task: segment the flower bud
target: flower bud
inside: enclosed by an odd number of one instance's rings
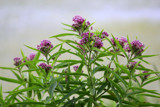
[[[16,57],[12,60],[14,60],[14,64],[15,66],[19,66],[22,62],[21,58],[17,57]]]
[[[41,41],[40,45],[37,45],[37,49],[40,50],[46,57],[48,55],[50,51],[53,47],[53,46],[49,40],[45,40]]]

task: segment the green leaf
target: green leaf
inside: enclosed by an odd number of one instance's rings
[[[25,57],[25,56],[21,48],[21,54],[24,59]]]
[[[50,38],[54,38],[67,36],[79,36],[79,35],[71,33],[63,33],[61,34],[55,35],[50,37]]]
[[[70,73],[72,72],[68,73],[64,73],[54,72],[52,73],[54,74],[67,75],[71,75],[80,76],[84,76],[88,77],[88,75],[84,73]]]
[[[51,97],[53,97],[53,94],[55,89],[57,85],[57,81],[56,81],[52,83],[51,84],[49,88],[49,91],[48,91]]]
[[[9,70],[14,70],[18,71],[19,70],[15,68],[5,67],[0,67],[0,69]]]
[[[124,79],[120,77],[122,76],[120,76],[116,73],[113,71],[109,69],[109,73],[110,71],[113,75],[114,74],[115,77],[119,80],[127,87],[128,87],[128,83],[124,80],[122,80]]]
[[[51,56],[50,56],[49,60],[50,60],[58,55],[71,51],[69,50],[71,49],[67,50],[59,51],[55,53]]]
[[[14,79],[4,77],[0,77],[0,81],[1,80],[14,83],[22,84],[24,82],[22,81],[21,81]]]
[[[103,98],[115,101],[116,103],[118,101],[114,96],[110,95],[104,95],[100,98]],[[136,103],[134,103],[127,101],[123,100],[122,102],[125,104],[134,105],[133,107],[137,106],[136,105]]]
[[[135,87],[130,87],[130,89],[141,90],[139,91],[143,90],[141,91],[146,92],[154,94],[160,95],[160,93],[154,92],[157,90],[148,90],[143,88]]]
[[[7,107],[4,100],[3,101],[3,96],[2,85],[0,85],[0,105],[3,107]]]
[[[23,92],[25,92],[34,90],[38,90],[42,87],[33,86],[31,87],[30,87],[22,89],[15,91],[10,92],[9,96],[10,95],[14,95],[21,94]]]
[[[81,61],[82,60],[57,60],[57,62],[65,62],[78,63],[86,63]]]
[[[27,46],[26,47],[32,50],[39,51],[38,49],[25,45],[23,46]]]
[[[17,73],[12,70],[11,70],[13,74],[17,77],[18,80],[23,81],[23,80]]]
[[[74,27],[73,26],[68,24],[62,23],[64,25],[68,27],[70,27],[74,29]]]
[[[160,80],[160,77],[156,77],[158,78],[154,78],[145,82],[142,86],[142,87],[146,85],[155,81]]]
[[[59,102],[60,103],[64,102],[65,100],[66,99],[81,89],[87,85],[82,85],[84,86],[81,86],[73,90],[63,97]]]
[[[143,55],[135,57],[130,60],[131,61],[135,59],[139,59],[151,57],[155,56],[159,56],[157,55]]]
[[[120,95],[119,95],[117,90],[115,89],[113,85],[111,87],[114,93],[115,94],[120,105],[122,105],[122,101]]]
[[[115,38],[112,34],[112,36],[114,40],[114,41],[118,47],[123,53],[127,59],[129,59],[128,56],[125,51],[119,43],[119,41],[115,39]]]
[[[120,92],[121,96],[122,96],[126,95],[123,93],[125,93],[122,87],[118,84],[111,80],[112,79],[107,78],[112,85]]]
[[[25,105],[23,106],[30,105],[40,105],[38,106],[42,105],[46,105],[51,106],[50,104],[46,104],[43,102],[20,102],[18,103],[10,104],[9,107],[18,107],[18,105],[22,105],[20,106]]]
[[[138,94],[140,95],[149,97],[160,98],[160,96],[158,96],[151,94]]]
[[[106,81],[101,85],[101,88],[100,86],[97,92],[97,96],[98,95],[105,89],[108,84]]]

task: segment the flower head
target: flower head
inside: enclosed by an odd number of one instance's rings
[[[149,74],[145,75],[141,78],[144,80],[145,80],[151,75]],[[149,71],[143,71],[143,73],[149,73]]]
[[[82,37],[82,39],[81,39],[79,44],[84,45],[82,44],[86,44],[89,40],[90,39],[89,36],[91,37],[95,34],[94,33],[86,32],[81,35]]]
[[[132,62],[129,62],[127,66],[129,69],[133,69],[137,63],[136,61]],[[138,65],[140,65],[139,63]]]
[[[113,38],[111,38],[111,41],[114,46],[116,46],[116,44]],[[114,38],[117,40],[120,38],[116,37]]]
[[[144,48],[143,50],[144,47],[144,44],[142,43],[138,40],[135,40],[131,42],[131,47],[133,51],[133,52],[135,55],[139,55],[143,52]],[[127,44],[125,48],[126,51],[130,52],[131,50],[129,46],[129,44]]]
[[[33,60],[36,55],[36,53],[31,53],[27,58],[27,60]]]
[[[17,57],[16,57],[12,60],[14,60],[14,64],[15,66],[19,66],[22,62],[21,58]]]
[[[102,32],[102,37],[101,35],[102,39],[108,37],[109,36],[107,32]]]
[[[78,65],[74,66],[73,67],[74,71],[77,71],[79,67]]]
[[[122,47],[123,49],[124,47],[126,42],[127,43],[128,42],[127,38],[123,37],[122,37],[118,40],[119,42],[119,43]]]
[[[45,40],[41,41],[40,45],[37,45],[37,49],[39,50],[46,56],[53,47],[53,46],[49,40]]]
[[[102,40],[98,37],[96,37],[95,40],[94,47],[99,48],[100,49],[103,45],[103,44]]]
[[[43,63],[39,63],[41,64],[37,65],[43,69],[48,73],[50,69],[51,71],[52,67],[53,66]]]
[[[76,16],[74,16],[73,19],[74,23],[77,24],[81,24],[86,20],[84,18],[78,15]]]

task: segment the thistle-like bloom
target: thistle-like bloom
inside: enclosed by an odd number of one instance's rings
[[[140,55],[142,53],[144,49],[142,48],[144,48],[144,44],[139,41],[140,40],[135,40],[131,42],[131,46],[134,54],[136,55]],[[131,50],[129,46],[129,44],[127,44],[125,48],[126,51],[130,52]]]
[[[88,37],[90,34],[90,37],[94,35],[94,33],[90,32],[86,32],[81,35],[83,37]]]
[[[131,42],[132,47],[133,51],[137,52],[138,54],[142,52],[144,50],[143,47],[144,49],[144,44],[142,43],[138,40],[135,40]]]
[[[120,38],[116,37],[115,37],[116,41],[117,39],[119,43],[122,47],[123,49],[125,45],[125,43],[129,42],[127,40],[127,38],[123,37]],[[117,46],[113,38],[112,37],[111,41],[114,46]]]
[[[79,45],[80,43],[82,45],[87,43],[88,41],[89,43],[89,39],[91,39],[91,37],[95,34],[93,33],[85,32],[87,33],[84,33],[80,36],[82,36],[82,40],[81,38]],[[90,38],[89,37],[90,35]]]
[[[33,60],[36,55],[36,53],[31,53],[27,58],[27,60]]]
[[[41,41],[40,45],[37,45],[37,49],[41,51],[45,56],[47,56],[49,52],[53,47],[53,46],[49,40],[45,40]]]
[[[79,67],[78,65],[74,66],[73,67],[74,71],[77,71]]]
[[[103,44],[102,40],[98,37],[96,37],[95,40],[94,47],[98,48],[99,50],[103,45]]]
[[[102,39],[105,38],[109,36],[107,32],[102,32],[102,36],[101,37]]]
[[[45,70],[48,75],[49,70],[53,69],[52,68],[52,66],[44,63],[40,63],[38,66]]]
[[[22,62],[21,58],[17,57],[16,57],[12,60],[14,60],[14,64],[15,66],[19,66]]]
[[[86,20],[84,18],[78,15],[76,16],[74,16],[73,19],[74,23],[77,24],[81,24]]]

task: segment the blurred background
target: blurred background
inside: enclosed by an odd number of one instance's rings
[[[0,42],[1,46],[0,51],[0,66],[6,66],[13,67],[13,58],[17,56],[21,58],[20,49],[22,49],[27,56],[32,51],[24,46],[24,44],[34,47],[36,47],[43,39],[47,39],[51,36],[57,34],[67,32],[62,29],[64,27],[61,23],[73,24],[72,17],[76,15],[80,15],[85,18],[91,22],[96,22],[93,28],[99,30],[103,29],[110,34],[112,33],[115,36],[122,36],[126,37],[128,34],[131,40],[133,40],[137,38],[145,44],[146,48],[148,45],[149,47],[145,54],[159,54],[160,52],[159,45],[160,47],[160,0],[100,0],[0,0]],[[160,56],[155,57],[147,59],[159,69],[160,60]],[[3,82],[3,87],[5,91],[12,90],[15,84],[8,84],[7,82]],[[6,71],[0,70],[0,76],[12,77],[13,76],[10,71]],[[153,89],[160,90],[159,82],[155,82],[153,88],[153,84],[147,86]],[[50,39],[53,44],[57,44],[57,41],[53,39]],[[152,64],[150,67],[152,68]]]

